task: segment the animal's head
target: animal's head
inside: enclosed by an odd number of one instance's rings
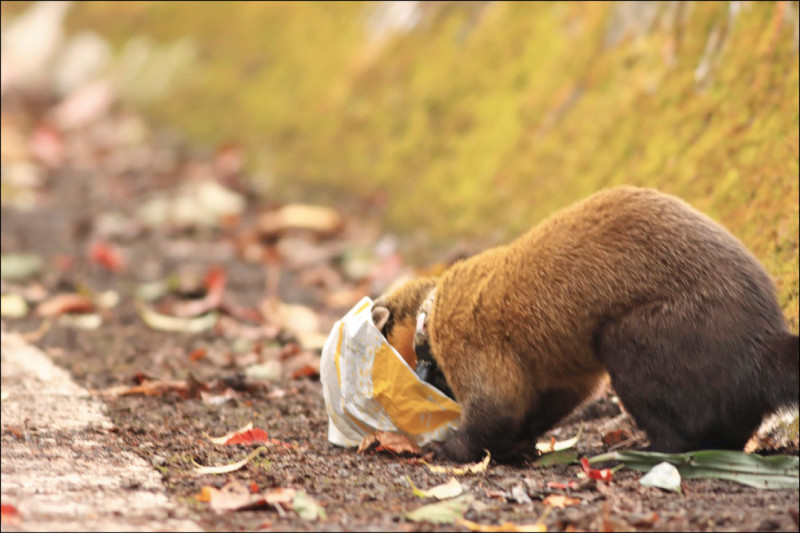
[[[372,319],[376,326],[380,330],[387,340],[401,355],[412,368],[416,367],[417,358],[414,348],[414,339],[417,326],[417,316],[423,302],[435,286],[435,281],[431,278],[419,278],[410,280],[392,287],[385,293],[374,301],[372,312]]]
[[[372,313],[373,321],[392,345],[421,379],[430,383],[452,398],[453,394],[448,385],[445,378],[432,353],[428,328],[428,319],[432,312],[436,293],[434,280],[429,277],[406,282],[389,290],[374,302]]]

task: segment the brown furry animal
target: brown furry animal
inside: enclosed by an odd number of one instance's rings
[[[798,402],[798,336],[789,332],[776,297],[773,282],[753,255],[723,227],[675,197],[648,189],[622,187],[602,191],[550,217],[510,244],[493,248],[455,264],[437,279],[418,279],[376,300],[372,316],[389,341],[407,352],[415,348],[422,365],[428,364],[427,380],[435,382],[437,375],[463,407],[460,429],[437,450],[452,460],[475,460],[487,448],[500,459],[514,454],[521,444],[529,444],[593,394],[607,372],[622,403],[649,437],[653,451],[676,452],[706,448],[741,449],[768,412]]]

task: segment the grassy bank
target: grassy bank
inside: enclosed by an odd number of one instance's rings
[[[151,116],[209,144],[238,139],[251,150],[251,165],[268,194],[279,198],[326,201],[365,197],[384,205],[386,222],[400,234],[421,236],[430,250],[464,238],[492,242],[512,237],[548,214],[600,188],[625,183],[652,186],[679,195],[723,223],[752,249],[777,280],[783,306],[796,330],[798,326],[798,96],[797,2],[516,3],[512,2],[424,3],[414,13],[409,28],[395,27],[379,5],[356,2],[332,3],[127,3],[88,2],[75,5],[68,20],[72,29],[99,28],[121,49],[132,35],[143,32],[162,42],[188,37],[196,48],[196,62],[172,94],[147,106]]]

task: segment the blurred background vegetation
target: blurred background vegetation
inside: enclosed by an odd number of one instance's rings
[[[724,224],[754,251],[777,281],[783,305],[795,331],[798,324],[798,2],[318,2],[81,2],[72,4],[63,22],[68,35],[89,31],[102,36],[120,65],[118,79],[126,98],[157,123],[177,129],[193,141],[212,148],[229,142],[244,147],[258,191],[275,201],[297,200],[343,206],[361,202],[375,207],[387,226],[429,252],[460,242],[487,245],[509,239],[552,212],[603,187],[621,184],[649,185],[680,196]],[[28,2],[3,2],[3,20],[23,10]]]

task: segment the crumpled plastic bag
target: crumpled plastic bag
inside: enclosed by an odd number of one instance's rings
[[[388,342],[372,321],[371,311],[373,302],[366,296],[334,325],[322,351],[320,376],[326,408],[329,418],[328,441],[339,446],[358,446],[363,436],[378,430],[404,433],[421,447],[433,441],[443,441],[457,427],[461,411],[460,406],[432,385],[419,379],[414,371]]]

